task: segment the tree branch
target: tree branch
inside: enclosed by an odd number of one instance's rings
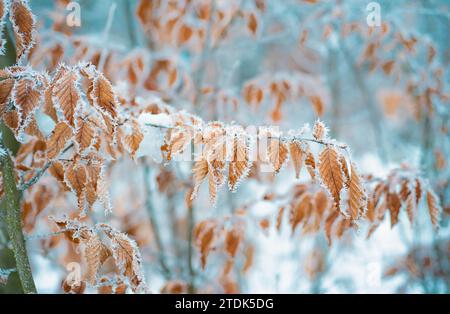
[[[165,260],[163,251],[163,247],[158,224],[156,220],[156,215],[151,199],[151,189],[149,181],[150,172],[150,168],[148,165],[144,165],[144,189],[146,196],[145,206],[147,210],[150,220],[154,238],[156,243],[157,248],[159,253],[158,258],[160,265],[166,278],[170,278],[170,270]]]
[[[37,293],[31,270],[24,237],[22,229],[22,220],[20,206],[20,191],[17,189],[16,184],[13,162],[8,152],[4,147],[2,142],[0,142],[0,148],[3,152],[0,156],[0,161],[3,177],[5,196],[5,218],[7,229],[13,249],[16,262],[16,268],[21,282],[22,288],[24,293]]]

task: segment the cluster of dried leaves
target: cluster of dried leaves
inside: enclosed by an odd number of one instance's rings
[[[93,286],[98,288],[100,293],[106,289],[112,290],[113,293],[125,293],[127,285],[135,292],[146,292],[146,288],[141,266],[141,257],[136,243],[126,235],[118,231],[106,224],[98,224],[91,228],[83,224],[76,220],[66,218],[60,219],[52,218],[69,241],[77,245],[81,246],[87,267],[87,276],[86,280]],[[79,287],[80,283],[75,283]]]
[[[207,180],[211,204],[216,202],[218,188],[227,181],[230,190],[235,191],[240,183],[260,164],[269,165],[276,174],[291,160],[297,179],[305,166],[312,183],[295,185],[288,202],[279,207],[275,225],[279,230],[285,213],[289,211],[289,222],[293,232],[301,226],[304,233],[317,232],[323,228],[330,242],[363,219],[371,223],[369,235],[375,230],[389,209],[392,227],[397,223],[400,210],[404,208],[413,223],[420,199],[425,197],[429,210],[432,224],[437,227],[441,209],[436,195],[419,176],[403,170],[396,170],[385,179],[365,178],[370,184],[365,184],[356,166],[351,160],[345,146],[329,138],[324,124],[317,120],[309,138],[301,132],[289,132],[285,135],[266,128],[253,135],[239,125],[226,125],[220,122],[203,122],[199,117],[151,102],[141,105],[134,96],[141,86],[150,91],[160,89],[161,76],[165,76],[168,89],[182,86],[180,93],[200,88],[203,95],[215,94],[236,106],[239,98],[215,91],[214,87],[195,86],[195,80],[182,72],[171,59],[158,59],[149,67],[141,54],[132,55],[119,65],[133,88],[124,93],[115,89],[108,78],[112,60],[97,50],[90,54],[87,44],[80,41],[73,41],[76,52],[73,60],[91,59],[91,63],[79,62],[71,66],[60,63],[65,49],[60,45],[47,50],[33,49],[36,41],[35,18],[25,0],[0,1],[0,33],[6,32],[5,23],[8,14],[12,27],[16,46],[17,64],[0,71],[0,117],[22,144],[14,160],[18,186],[25,193],[22,208],[25,231],[32,231],[38,217],[51,203],[61,201],[61,196],[70,191],[77,199],[77,211],[70,219],[53,219],[69,242],[81,248],[87,267],[86,279],[76,285],[64,281],[65,292],[82,293],[87,283],[103,293],[125,292],[129,286],[135,293],[146,290],[141,268],[141,258],[135,241],[105,223],[89,227],[80,221],[99,201],[110,211],[106,169],[116,160],[129,154],[134,160],[144,138],[144,131],[138,121],[140,114],[165,114],[173,123],[169,126],[153,125],[165,133],[165,142],[160,150],[169,161],[200,145],[202,153],[194,155],[192,192],[188,198],[191,205],[202,183]],[[137,16],[152,42],[183,45],[195,51],[202,51],[207,43],[213,49],[236,19],[244,19],[251,35],[258,36],[258,12],[265,12],[265,1],[255,1],[253,10],[244,10],[230,6],[230,11],[219,8],[212,14],[211,2],[200,3],[195,20],[190,25],[184,17],[188,12],[171,2],[143,0],[138,3]],[[318,85],[310,76],[268,79],[264,77],[247,82],[242,90],[242,98],[251,106],[258,107],[269,97],[276,104],[271,116],[274,121],[281,120],[281,106],[286,102],[303,96],[309,99],[317,116],[324,113],[325,101],[321,90],[310,87]],[[244,228],[242,221],[209,219],[199,222],[193,231],[194,244],[199,248],[201,266],[205,268],[209,254],[220,246],[227,258],[220,279],[226,291],[236,291],[231,275],[237,252],[243,250]],[[32,65],[41,63],[49,54],[51,74],[21,65],[31,56]],[[188,286],[182,282],[172,282],[163,287],[162,292],[185,292]],[[52,132],[46,135],[36,118],[43,114],[54,124]],[[37,183],[48,171],[59,183],[56,187]],[[251,266],[253,255],[253,247],[246,247],[244,271]],[[377,63],[375,44],[366,48],[365,58]],[[381,66],[387,74],[392,73],[396,63],[388,61]],[[401,38],[402,45],[413,50],[415,40]],[[253,145],[263,148],[257,159],[251,154]],[[266,230],[271,222],[264,220],[259,223]],[[300,42],[305,45],[307,37],[303,32]],[[53,26],[64,31],[62,22]],[[5,40],[0,36],[0,47],[4,48]],[[435,91],[430,86],[427,98]],[[310,144],[317,145],[320,149],[314,151]],[[212,29],[209,40],[206,28]],[[104,69],[96,69],[101,63]]]
[[[390,215],[391,226],[393,227],[398,223],[400,211],[402,210],[406,211],[410,223],[413,224],[418,214],[419,203],[423,199],[425,199],[429,212],[430,219],[432,224],[436,229],[439,225],[440,217],[443,211],[439,203],[438,198],[427,182],[423,179],[415,172],[407,168],[393,169],[386,179],[381,179],[373,178],[369,176],[368,180],[372,181],[371,185],[372,189],[369,195],[368,208],[366,215],[372,225],[368,233],[368,237],[372,234],[384,219],[386,212],[389,211]]]

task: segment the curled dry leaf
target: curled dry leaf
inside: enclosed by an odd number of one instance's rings
[[[125,138],[125,145],[130,153],[132,158],[134,159],[137,151],[139,148],[144,136],[139,127],[137,119],[133,119],[132,122],[132,130],[131,134],[127,135]]]
[[[78,208],[80,212],[84,211],[85,190],[87,181],[87,174],[85,166],[81,164],[74,164],[68,166],[65,173],[65,180],[72,190],[77,195],[78,201]]]
[[[62,186],[65,191],[70,191],[70,188],[69,188],[64,180],[64,175],[65,171],[64,167],[62,163],[58,161],[54,162],[53,162],[49,169],[50,174],[55,178],[56,178],[58,182],[60,182]]]
[[[201,184],[204,180],[208,174],[209,170],[208,162],[207,162],[206,158],[202,157],[200,160],[196,161],[192,170],[193,172],[194,188],[191,197],[192,201],[195,197]]]
[[[187,145],[191,143],[192,136],[190,130],[189,130],[183,128],[179,128],[181,129],[172,130],[170,133],[170,137],[167,150],[168,150],[168,155],[166,159],[171,160],[173,156],[177,154],[182,153],[187,146]]]
[[[314,125],[313,130],[313,137],[317,140],[321,140],[327,137],[328,130],[323,122],[319,120],[317,120]]]
[[[141,258],[140,253],[134,240],[133,240],[126,235],[108,226],[103,224],[101,228],[111,241],[110,249],[117,265],[122,275],[126,276],[129,280],[133,291],[138,292],[146,289],[141,267]]]
[[[305,165],[308,172],[312,180],[314,181],[315,179],[316,164],[314,156],[309,147],[310,146],[306,146],[306,150],[303,152],[306,156],[305,157]]]

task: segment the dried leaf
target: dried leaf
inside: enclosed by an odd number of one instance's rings
[[[434,227],[438,227],[440,217],[442,210],[442,209],[439,204],[439,200],[437,196],[435,195],[433,191],[429,190],[426,193],[427,204],[428,206],[430,217],[432,224]]]
[[[14,89],[14,103],[18,111],[19,115],[19,127],[24,130],[29,123],[30,123],[32,116],[37,109],[40,101],[41,94],[35,85],[35,82],[30,79],[24,78],[15,84]]]
[[[84,212],[84,197],[85,197],[84,193],[87,181],[87,174],[85,166],[80,164],[76,164],[68,167],[65,174],[65,181],[72,190],[77,195],[78,201],[78,208],[80,212]]]
[[[335,148],[331,146],[327,146],[327,147],[323,149],[319,156],[318,172],[320,176],[323,183],[333,197],[335,202],[335,206],[339,206],[340,200],[340,193],[343,187],[343,176],[341,168],[341,164],[339,160],[339,155]]]
[[[296,141],[292,141],[289,145],[290,154],[291,158],[295,171],[296,178],[298,179],[300,175],[301,170],[304,160],[305,154],[304,154],[300,143]]]
[[[132,122],[132,130],[131,134],[127,135],[125,138],[125,145],[130,153],[132,158],[134,159],[137,151],[139,148],[144,136],[139,127],[137,119],[133,119]]]
[[[253,35],[257,35],[256,34],[258,27],[258,21],[255,14],[252,11],[248,16],[247,27]]]
[[[73,135],[72,130],[69,125],[64,122],[59,122],[55,127],[50,137],[47,141],[47,157],[50,159],[55,159],[64,148],[67,142]]]
[[[350,178],[348,182],[348,209],[351,219],[356,220],[362,215],[367,204],[367,196],[364,188],[361,182],[361,179],[358,173],[354,164],[352,162],[351,167],[351,173]]]
[[[77,124],[77,128],[75,136],[75,141],[77,142],[79,151],[80,153],[83,152],[89,148],[93,144],[95,136],[95,129],[93,124],[87,119],[83,119],[79,118]]]
[[[234,226],[234,227],[227,231],[225,239],[225,249],[228,254],[231,258],[234,258],[236,254],[243,237],[242,232],[240,229]]]
[[[111,83],[105,78],[103,74],[99,74],[92,83],[92,90],[91,95],[94,107],[102,113],[104,117],[108,117],[112,122],[116,121],[117,117],[117,111],[118,103],[114,92]],[[105,118],[105,122],[107,121]]]
[[[237,186],[240,182],[248,173],[252,164],[249,161],[249,152],[246,139],[244,135],[241,136],[236,136],[233,141],[232,148],[232,157],[229,166],[229,177],[228,175],[229,183],[229,187],[231,191],[235,191]]]
[[[11,2],[10,13],[10,20],[13,27],[14,35],[16,42],[16,49],[17,61],[21,60],[23,56],[27,55],[30,51],[34,44],[35,38],[35,19],[26,1],[22,0],[15,0]]]
[[[269,143],[268,152],[268,158],[276,174],[277,173],[278,173],[288,158],[288,149],[286,144],[280,140],[278,139],[271,139]]]
[[[73,70],[68,70],[63,67],[61,71],[64,73],[60,79],[54,84],[53,91],[53,102],[62,113],[65,119],[69,125],[73,127],[80,104],[81,97],[78,85],[79,83],[78,73]]]
[[[305,165],[308,172],[310,176],[313,181],[315,180],[315,174],[316,164],[314,156],[309,147],[308,145],[303,153],[306,154],[305,161]]]
[[[206,159],[202,157],[200,160],[196,161],[192,170],[193,173],[194,187],[191,197],[192,201],[195,197],[201,184],[204,180],[209,172],[209,168],[208,163]]]
[[[14,80],[12,79],[6,79],[0,82],[0,115],[1,117],[8,107],[10,99],[11,99],[11,94],[14,84]]]
[[[111,244],[110,248],[115,261],[122,275],[126,276],[129,280],[133,291],[136,292],[142,291],[146,289],[145,282],[142,273],[141,258],[140,253],[135,242],[123,233],[117,231],[107,225],[103,224],[100,227],[111,240]]]
[[[207,260],[209,253],[212,248],[214,241],[215,234],[215,230],[217,225],[215,221],[209,220],[204,220],[197,224],[193,232],[196,245],[199,247],[201,255],[201,264],[203,269],[205,268]]]
[[[93,286],[96,282],[97,275],[102,265],[109,256],[112,256],[110,251],[105,244],[102,243],[98,235],[95,234],[90,237],[88,241],[86,241],[84,251],[84,256],[86,260],[88,269],[87,268],[88,274],[88,280]]]
[[[313,130],[313,137],[317,140],[321,140],[327,137],[328,130],[323,122],[319,120],[317,120],[314,125]]]

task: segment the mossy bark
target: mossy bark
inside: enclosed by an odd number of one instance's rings
[[[37,293],[32,274],[23,233],[21,212],[20,207],[20,203],[21,193],[17,190],[13,163],[9,154],[4,154],[0,157],[0,161],[2,172],[5,197],[4,195],[4,218],[9,238],[11,242],[16,263],[16,269],[19,275],[22,287],[24,293]]]

